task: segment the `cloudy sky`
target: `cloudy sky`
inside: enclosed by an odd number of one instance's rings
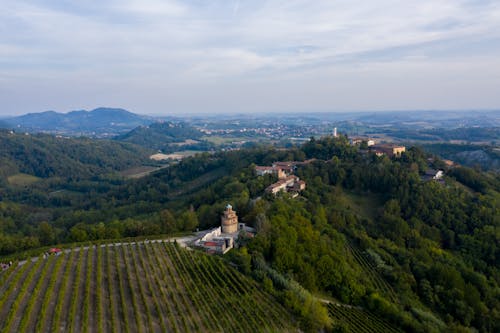
[[[64,112],[77,109],[90,109],[100,106],[122,107],[137,113],[162,114],[199,113],[434,109],[483,109],[500,108],[500,1],[444,0],[379,0],[369,1],[347,0],[267,0],[192,0],[182,1],[160,0],[104,0],[100,1],[52,0],[3,0],[0,15],[0,115],[53,110]]]

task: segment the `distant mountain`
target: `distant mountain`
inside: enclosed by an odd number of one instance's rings
[[[14,129],[27,132],[39,132],[77,136],[111,137],[131,130],[137,126],[146,125],[154,121],[150,118],[132,113],[123,109],[115,108],[102,108],[104,107],[88,111],[83,110],[66,113],[58,113],[53,111],[49,111],[38,113],[32,113],[2,120]]]

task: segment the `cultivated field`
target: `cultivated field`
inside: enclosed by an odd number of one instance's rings
[[[75,249],[59,256],[50,256],[46,259],[41,258],[0,272],[0,332],[254,332],[278,332],[295,331],[292,317],[271,295],[264,293],[255,282],[236,271],[219,258],[183,249],[168,243],[139,243]]]
[[[328,309],[330,317],[334,320],[334,325],[339,325],[349,332],[370,333],[402,333],[402,331],[383,319],[371,313],[356,307],[347,306],[341,305],[329,304]]]

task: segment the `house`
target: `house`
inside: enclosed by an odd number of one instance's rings
[[[290,161],[286,162],[274,162],[272,166],[275,168],[278,168],[284,171],[285,173],[290,174],[294,173],[295,169],[296,171],[297,166],[296,162]]]
[[[268,193],[271,193],[275,195],[281,191],[286,192],[299,192],[306,189],[306,183],[298,177],[294,175],[290,175],[285,178],[278,181],[278,182],[274,183],[267,187],[265,191]]]
[[[375,141],[373,139],[360,137],[353,137],[355,138],[350,138],[350,144],[353,145],[359,145],[363,143],[364,142],[366,142],[368,147],[375,145]]]
[[[283,169],[279,168],[280,167],[268,166],[256,166],[255,169],[256,173],[258,176],[262,176],[266,174],[275,174],[277,175],[279,179],[285,178],[286,176],[286,174]]]
[[[221,226],[213,229],[208,232],[199,239],[194,242],[194,245],[203,248],[206,252],[211,253],[216,253],[223,254],[230,250],[230,249],[234,247],[234,240],[232,236],[227,235],[223,235]]]
[[[392,144],[380,144],[376,145],[371,145],[370,150],[376,154],[378,156],[386,155],[390,157],[397,156],[395,157],[400,157],[403,152],[404,154],[405,150],[405,146],[401,146]]]
[[[433,180],[437,180],[438,181],[443,179],[444,174],[443,170],[427,169],[425,173],[426,174],[422,176],[422,180],[427,181]]]
[[[203,248],[206,252],[211,253],[224,254],[235,246],[235,240],[242,235],[245,237],[253,237],[257,231],[253,228],[247,227],[245,223],[239,223],[236,213],[230,204],[228,204],[225,209],[222,217],[221,218],[221,226],[208,231],[200,238],[195,241],[192,245]]]

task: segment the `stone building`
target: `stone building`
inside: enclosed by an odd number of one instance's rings
[[[406,152],[405,151],[405,147],[391,144],[381,144],[377,145],[374,145],[370,147],[371,151],[375,153],[377,156],[386,155],[390,157],[397,156],[395,157],[400,157],[402,153]]]
[[[235,211],[233,211],[232,206],[228,204],[221,219],[222,234],[223,233],[227,233],[229,234],[234,233],[238,231],[238,218]]]

